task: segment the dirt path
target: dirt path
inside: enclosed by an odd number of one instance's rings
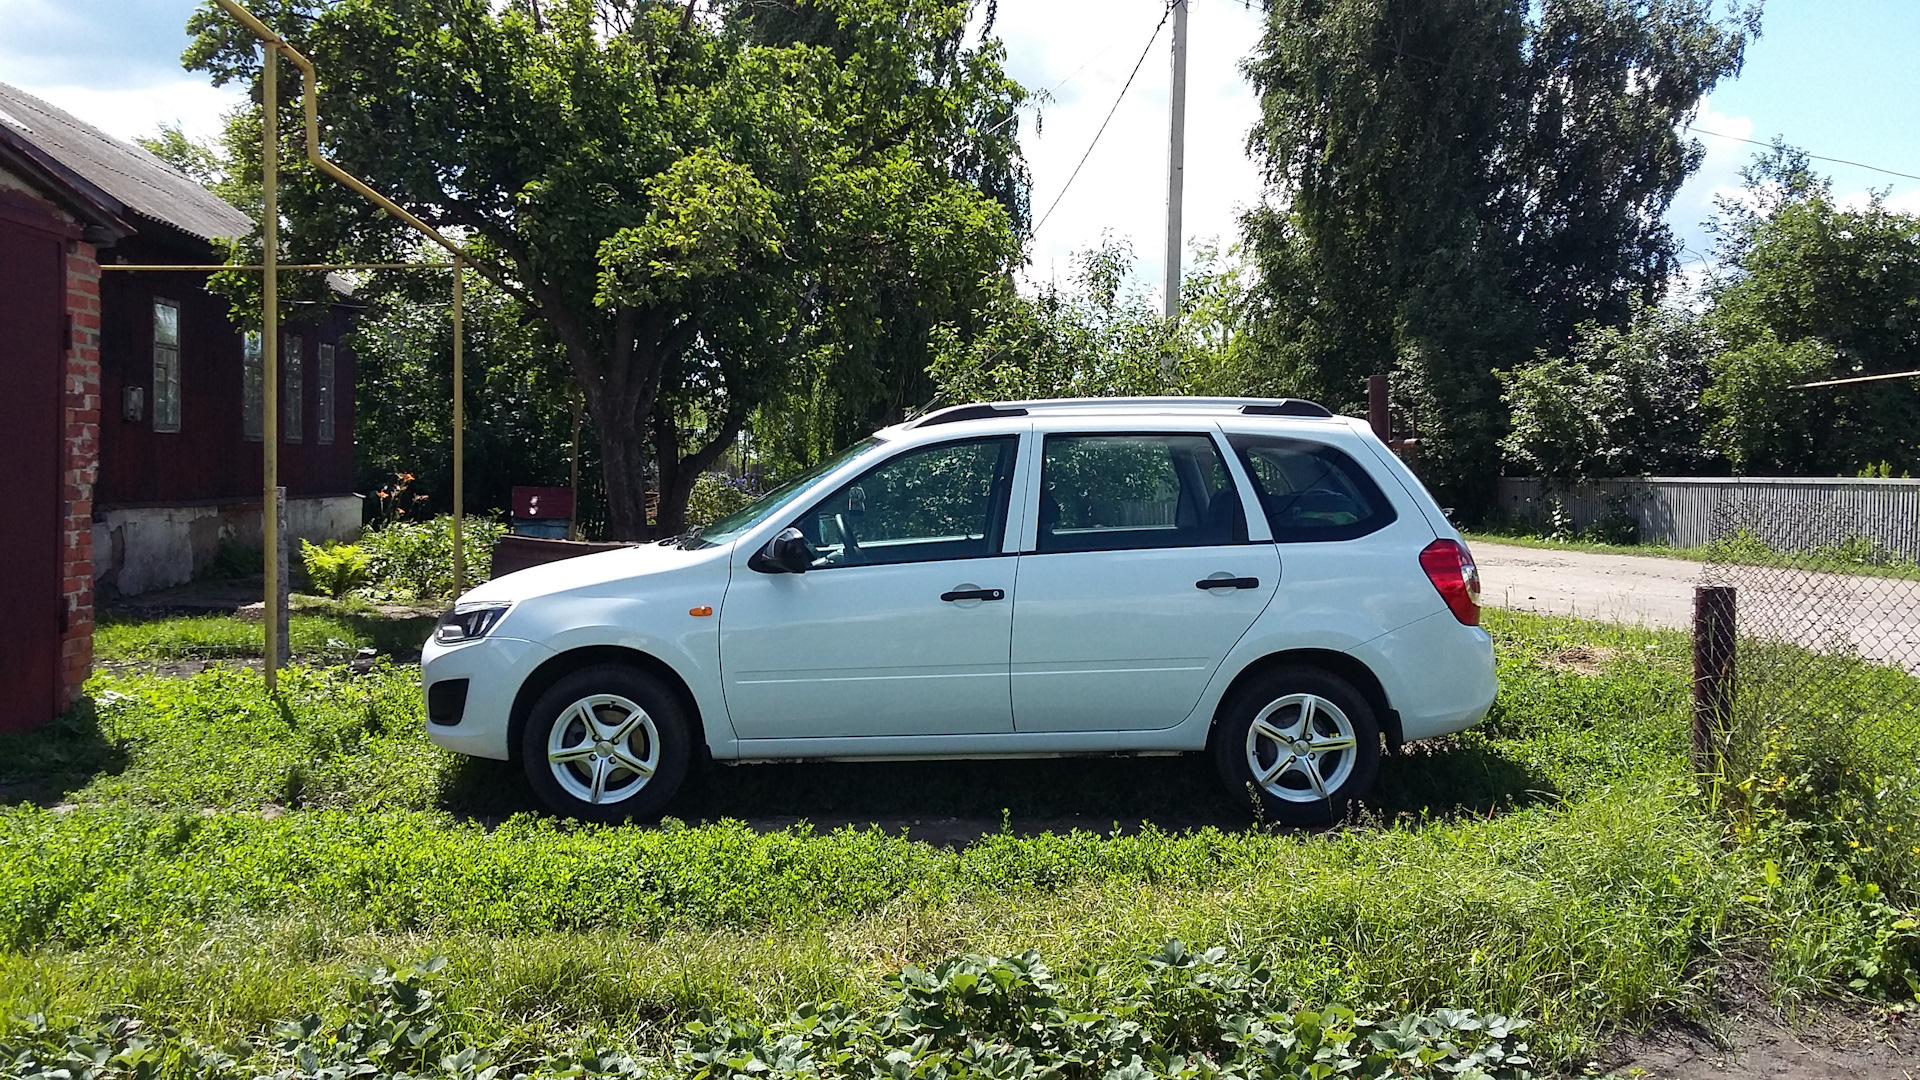
[[[1884,1015],[1865,1017],[1830,1016],[1806,1017],[1793,1025],[1774,1015],[1731,1016],[1717,1041],[1696,1029],[1671,1028],[1622,1043],[1595,1065],[1608,1077],[1643,1080],[1915,1080],[1920,1077],[1920,1024],[1912,1014]]]
[[[1691,625],[1693,587],[1705,579],[1705,564],[1688,560],[1528,548],[1477,541],[1471,547],[1481,571],[1484,604],[1544,614],[1566,615],[1667,629],[1685,629]],[[1741,604],[1765,605],[1787,624],[1780,635],[1796,644],[1824,651],[1845,647],[1869,659],[1899,663],[1920,675],[1920,584],[1901,580],[1840,574],[1755,572],[1742,588]]]

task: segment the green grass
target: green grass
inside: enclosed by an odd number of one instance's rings
[[[1366,818],[1327,833],[1276,833],[1236,818],[1197,759],[769,766],[720,769],[677,800],[665,827],[583,827],[532,815],[509,768],[434,751],[422,738],[417,676],[407,668],[289,672],[276,703],[248,670],[216,669],[183,680],[108,673],[89,684],[95,706],[31,736],[0,737],[0,867],[0,1044],[14,1015],[90,1016],[110,1007],[232,1046],[310,1010],[337,1017],[360,968],[446,956],[447,1023],[520,1057],[606,1042],[657,1050],[705,1009],[764,1019],[819,1000],[875,1006],[891,971],[967,952],[1006,956],[1039,949],[1075,1001],[1116,1008],[1127,978],[1170,937],[1266,963],[1277,985],[1303,1001],[1419,1011],[1461,1007],[1532,1017],[1534,1043],[1567,1062],[1615,1029],[1711,1012],[1718,968],[1731,956],[1764,959],[1786,994],[1844,991],[1871,965],[1897,985],[1919,956],[1897,928],[1909,899],[1876,888],[1835,836],[1817,854],[1758,812],[1733,829],[1700,798],[1687,761],[1688,653],[1683,635],[1489,611],[1504,689],[1486,725],[1386,762]],[[967,845],[934,846],[900,834],[908,821],[955,815],[1001,820],[1008,826]],[[788,829],[724,820],[746,815],[802,819]],[[1077,819],[1090,828],[1034,833],[1034,826]]]
[[[96,627],[94,646],[96,660],[105,662],[258,659],[263,652],[264,630],[261,622],[228,615],[168,616],[158,617],[110,613]],[[293,613],[289,620],[289,645],[295,658],[311,663],[338,663],[351,658],[362,647],[372,647],[389,654],[416,654],[430,632],[434,621],[430,616],[395,619],[368,612],[357,612],[343,605],[328,605],[332,610],[319,613]]]

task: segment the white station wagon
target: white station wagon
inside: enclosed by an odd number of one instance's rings
[[[1299,399],[1135,398],[998,403],[950,407],[881,431],[731,516],[674,540],[556,562],[500,577],[469,591],[441,621],[422,658],[431,741],[463,754],[519,761],[540,799],[556,812],[599,821],[659,815],[695,762],[1210,753],[1234,797],[1272,821],[1323,824],[1371,788],[1383,746],[1460,731],[1483,719],[1497,691],[1490,637],[1479,626],[1479,577],[1465,544],[1415,476],[1360,422]]]

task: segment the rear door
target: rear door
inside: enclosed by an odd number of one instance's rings
[[[1275,594],[1280,565],[1273,544],[1250,542],[1241,492],[1214,432],[1213,431],[1059,432],[1043,436],[1031,533],[1019,566],[1019,591],[1013,614],[1012,688],[1015,728],[1022,732],[1150,730],[1174,726],[1191,712],[1216,668]]]

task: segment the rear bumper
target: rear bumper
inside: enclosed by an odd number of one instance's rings
[[[435,685],[462,679],[467,683],[463,706],[452,724],[429,721],[426,725],[427,736],[437,746],[465,755],[503,760],[511,758],[510,719],[514,699],[527,677],[542,663],[556,654],[541,644],[521,639],[489,637],[449,647],[430,641],[422,652],[422,692],[431,697]]]
[[[1481,627],[1463,625],[1445,611],[1421,619],[1350,651],[1376,673],[1392,707],[1399,713],[1404,742],[1464,731],[1484,719],[1498,692],[1491,636]]]

